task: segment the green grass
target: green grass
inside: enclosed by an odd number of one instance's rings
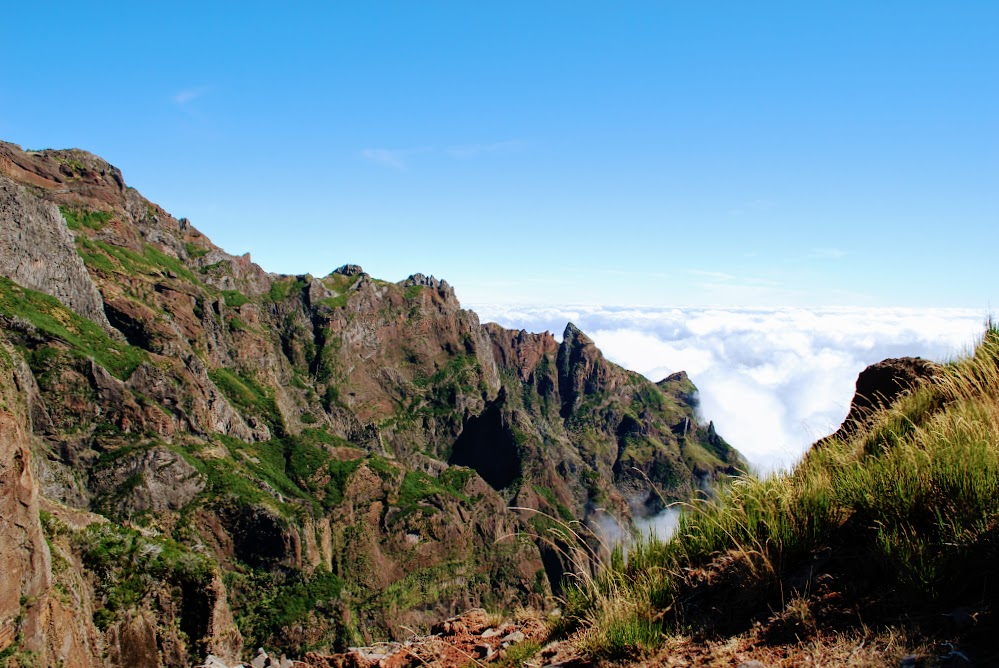
[[[233,308],[237,308],[250,301],[248,297],[238,290],[223,290],[222,293],[223,294],[226,306]]]
[[[301,571],[292,571],[287,574],[255,571],[243,573],[232,572],[226,575],[226,583],[232,593],[230,599],[236,614],[236,622],[248,646],[253,647],[264,645],[271,647],[277,645],[285,629],[304,624],[311,613],[328,619],[336,614],[335,606],[340,597],[343,587],[342,579],[322,567],[310,574],[306,574]],[[279,644],[299,653],[311,647],[286,641]],[[333,639],[325,638],[311,644],[329,646]]]
[[[25,319],[45,334],[67,344],[74,355],[83,358],[91,358],[119,379],[127,379],[138,365],[149,358],[143,350],[110,338],[105,331],[93,322],[73,312],[53,297],[21,287],[4,277],[0,277],[0,313],[8,317]]]
[[[103,630],[119,617],[123,611],[136,607],[155,589],[166,583],[177,586],[185,584],[203,588],[209,583],[218,568],[212,560],[165,537],[148,538],[134,530],[110,523],[91,525],[77,534],[74,538],[85,565],[97,575],[94,581],[97,604],[94,613],[94,622]]]
[[[342,502],[347,481],[351,474],[360,466],[362,459],[343,461],[331,457],[328,452],[305,438],[297,437],[289,437],[282,440],[287,475],[300,486],[314,494],[325,508],[330,509],[334,508]]]
[[[435,494],[455,497],[467,502],[471,500],[462,492],[465,485],[470,478],[474,476],[474,471],[462,467],[448,467],[436,478],[420,471],[407,471],[399,490],[398,505],[403,508],[413,505],[426,498]]]
[[[364,463],[363,457],[346,461],[332,457],[323,445],[345,445],[344,441],[317,429],[310,429],[297,436],[290,435],[261,442],[245,443],[237,439],[220,435],[216,437],[230,452],[232,458],[188,459],[208,479],[208,492],[213,498],[230,500],[242,506],[264,503],[275,505],[286,516],[300,515],[304,512],[318,517],[342,503],[348,478]],[[257,481],[263,481],[285,499],[285,503],[278,503]]]
[[[554,509],[563,520],[569,522],[573,521],[575,518],[566,506],[560,502],[553,491],[547,488],[536,485],[532,485],[533,490],[546,501],[552,509]]]
[[[242,414],[252,414],[261,417],[268,425],[274,435],[279,437],[284,434],[284,424],[273,396],[273,390],[260,384],[248,374],[231,371],[227,369],[220,368],[208,371],[211,379]]]
[[[141,253],[134,250],[81,236],[76,239],[78,252],[88,266],[99,269],[106,273],[118,273],[133,276],[137,275],[162,276],[171,273],[192,283],[199,284],[194,274],[182,261],[163,252],[149,244],[145,244]]]
[[[81,209],[62,206],[59,209],[69,228],[74,231],[79,231],[86,228],[96,231],[103,229],[115,216],[114,212],[102,211],[89,211]]]
[[[345,307],[352,293],[348,292],[344,292],[337,295],[320,300],[318,304],[330,309],[337,309]]]
[[[540,652],[542,648],[540,644],[534,641],[527,640],[512,646],[506,650],[502,657],[490,664],[498,668],[518,668],[522,666],[528,665],[527,662]]]
[[[319,304],[327,308],[334,309],[345,307],[349,299],[353,292],[350,288],[359,280],[359,276],[345,276],[337,274],[332,274],[323,279],[323,284],[331,290],[338,294],[321,300]]]
[[[296,277],[282,277],[275,280],[271,283],[267,297],[267,300],[273,303],[278,303],[287,300],[290,295],[300,293],[308,284],[304,279]]]
[[[197,259],[206,255],[210,252],[210,249],[202,247],[196,244],[189,242],[185,242],[185,249],[188,255],[192,259]]]
[[[737,480],[715,501],[689,504],[672,540],[643,539],[630,547],[626,560],[619,550],[594,580],[585,580],[567,596],[566,619],[590,629],[582,644],[593,654],[621,657],[653,649],[661,643],[664,632],[696,633],[703,620],[689,602],[708,595],[735,596],[732,583],[708,585],[697,574],[716,573],[707,579],[724,580],[723,573],[738,574],[739,587],[779,606],[785,580],[822,550],[835,550],[837,545],[849,544],[863,556],[852,560],[852,568],[875,569],[880,590],[907,600],[953,606],[962,594],[976,600],[986,586],[999,522],[999,331],[990,328],[973,356],[945,366],[936,380],[897,401],[846,442],[828,441],[811,451],[794,470],[764,479],[745,477]]]

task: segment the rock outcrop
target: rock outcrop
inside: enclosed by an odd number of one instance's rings
[[[110,330],[110,325],[104,313],[102,299],[75,247],[73,237],[55,205],[30,194],[26,188],[0,175],[0,275],[6,276],[20,285],[54,296],[73,310]]]
[[[845,439],[869,421],[871,416],[879,410],[891,405],[901,394],[912,390],[921,384],[932,380],[937,373],[938,365],[933,362],[922,358],[905,357],[887,359],[869,366],[860,373],[856,382],[855,394],[851,402],[849,413],[840,427],[830,438]]]
[[[52,557],[41,525],[39,487],[31,467],[32,449],[31,425],[25,401],[25,382],[12,360],[13,351],[0,344],[0,574],[0,652],[13,650],[24,655],[37,657],[41,664],[85,668],[99,665],[99,647],[93,626],[89,619],[77,615],[72,601],[55,591],[52,574]]]

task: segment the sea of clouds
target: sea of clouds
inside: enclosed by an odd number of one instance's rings
[[[834,431],[847,414],[858,373],[871,364],[890,357],[918,356],[942,362],[967,352],[984,331],[987,312],[967,309],[864,308],[782,309],[531,306],[480,304],[473,306],[483,322],[493,321],[510,328],[554,332],[559,339],[567,322],[572,322],[595,341],[607,358],[656,382],[676,370],[686,370],[699,389],[701,419],[713,421],[720,435],[737,447],[760,473],[792,466],[812,442]]]

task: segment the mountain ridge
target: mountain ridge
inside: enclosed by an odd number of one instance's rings
[[[25,535],[11,541],[45,546],[62,566],[29,565],[49,577],[0,598],[0,652],[26,652],[70,666],[124,665],[136,655],[153,665],[188,665],[209,651],[232,661],[241,656],[244,640],[295,653],[377,640],[478,605],[549,607],[570,574],[590,567],[568,552],[559,521],[595,527],[600,516],[622,522],[659,511],[663,500],[689,500],[706,480],[721,481],[746,466],[739,455],[693,414],[692,385],[685,376],[655,384],[606,360],[589,339],[570,323],[560,344],[550,335],[506,330],[462,308],[448,282],[417,273],[395,284],[371,277],[356,265],[344,265],[325,276],[268,274],[246,256],[226,254],[185,219],[176,219],[126,185],[119,169],[83,150],[28,151],[0,142],[0,235],[7,243],[0,261],[0,316],[8,368],[2,385],[21,400],[3,406],[11,421],[3,460],[47,510],[26,501]],[[44,639],[30,629],[63,595],[90,611]]]

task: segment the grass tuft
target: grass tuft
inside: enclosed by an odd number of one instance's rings
[[[762,479],[746,476],[738,479],[716,499],[688,503],[673,537],[667,541],[645,536],[629,547],[626,558],[620,553],[605,562],[595,579],[580,578],[565,597],[566,626],[582,629],[582,646],[594,655],[621,658],[657,648],[666,634],[711,632],[738,618],[745,625],[757,609],[802,600],[797,593],[782,589],[803,566],[810,564],[824,551],[852,549],[851,569],[875,574],[873,586],[899,600],[947,602],[964,594],[980,596],[994,567],[981,568],[993,554],[999,522],[999,332],[991,326],[972,355],[944,366],[933,381],[901,397],[845,441],[827,440],[813,448],[795,469]]]

